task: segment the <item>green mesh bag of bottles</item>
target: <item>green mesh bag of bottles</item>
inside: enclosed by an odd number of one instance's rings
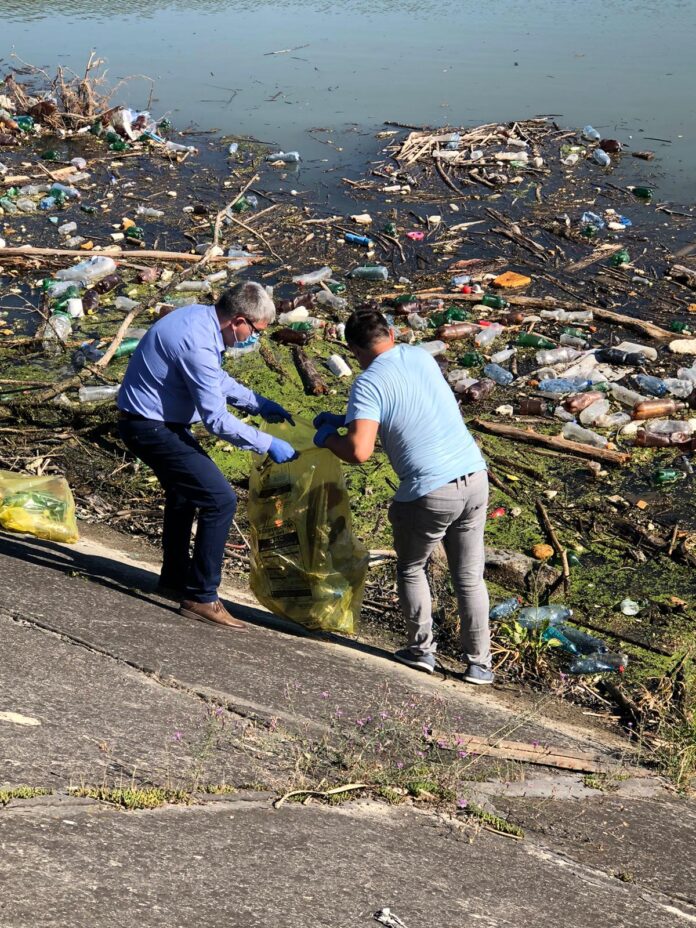
[[[367,549],[353,536],[349,500],[340,461],[329,451],[313,445],[314,427],[309,423],[296,420],[295,427],[285,423],[264,426],[268,432],[291,443],[300,454],[296,460],[283,464],[274,464],[268,457],[255,455],[250,480],[248,509],[252,563],[250,585],[259,602],[274,613],[310,629],[350,634],[357,630],[369,555]]]
[[[65,477],[56,476],[36,476],[0,470],[0,528],[8,531],[29,534],[41,539],[60,542],[73,543],[78,540],[74,498]]]

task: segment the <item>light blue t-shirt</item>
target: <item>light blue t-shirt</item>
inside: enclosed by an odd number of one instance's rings
[[[398,345],[377,356],[366,370],[357,377],[350,393],[346,417],[347,424],[359,418],[380,422],[379,434],[383,447],[401,482],[394,498],[398,501],[408,502],[419,498],[460,476],[487,469],[482,455],[463,421],[456,399],[432,356],[418,346]]]

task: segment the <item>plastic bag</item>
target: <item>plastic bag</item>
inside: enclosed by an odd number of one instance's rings
[[[78,537],[74,499],[66,478],[58,476],[36,476],[0,470],[0,527],[6,530],[30,534],[45,540],[69,543],[77,543]]]
[[[328,450],[313,445],[314,427],[309,423],[297,420],[294,427],[286,423],[264,426],[269,433],[290,442],[301,453],[296,460],[282,465],[275,464],[266,456],[255,456],[250,479],[248,510],[250,525],[252,563],[250,585],[258,600],[272,612],[313,630],[354,633],[357,629],[369,554],[352,534],[350,506],[340,461]]]

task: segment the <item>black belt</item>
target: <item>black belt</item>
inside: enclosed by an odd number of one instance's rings
[[[119,410],[119,418],[123,420],[132,421],[156,421],[154,420],[150,420],[145,417],[141,415],[122,410]]]
[[[463,480],[467,479],[477,473],[478,473],[478,471],[476,472],[472,472],[453,479],[448,483],[455,483],[459,480]]]

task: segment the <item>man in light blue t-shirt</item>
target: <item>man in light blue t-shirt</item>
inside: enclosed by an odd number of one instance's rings
[[[372,310],[353,313],[346,324],[346,342],[363,370],[354,383],[345,416],[323,413],[315,418],[315,444],[327,448],[346,463],[363,463],[372,455],[378,435],[400,483],[389,511],[397,557],[397,586],[408,630],[409,646],[394,653],[398,661],[431,674],[434,670],[436,645],[432,633],[432,602],[424,568],[438,542],[444,545],[458,601],[462,649],[468,662],[466,681],[479,684],[492,683],[488,595],[484,580],[484,531],[488,493],[486,463],[463,421],[456,400],[432,356],[418,346],[395,345],[394,333],[382,314]],[[347,434],[341,436],[336,429],[347,426]]]

